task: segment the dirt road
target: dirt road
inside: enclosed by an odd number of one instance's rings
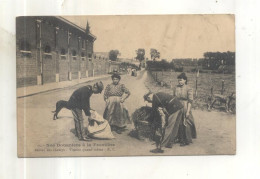
[[[223,112],[213,112],[194,110],[193,113],[197,127],[198,138],[194,140],[192,144],[188,146],[182,147],[178,145],[174,145],[172,149],[164,149],[164,154],[155,154],[148,152],[154,148],[153,142],[147,141],[140,141],[135,138],[129,136],[129,132],[134,128],[133,124],[128,126],[128,130],[121,134],[113,133],[116,138],[112,140],[94,140],[90,142],[78,141],[74,134],[74,123],[71,112],[68,110],[64,109],[59,113],[60,119],[53,121],[51,112],[54,108],[56,101],[62,99],[67,101],[74,90],[86,84],[83,84],[69,88],[44,93],[33,96],[17,99],[18,107],[18,155],[34,157],[40,156],[44,157],[51,156],[102,156],[151,155],[200,155],[223,154],[234,154],[235,150],[235,115],[231,115]],[[126,101],[125,103],[131,115],[137,108],[147,104],[143,101],[143,95],[148,91],[145,85],[147,78],[147,73],[143,70],[136,78],[128,75],[123,75],[121,80],[131,92],[131,96]],[[103,100],[103,94],[94,94],[91,98],[91,107],[97,110],[98,113],[103,114],[105,103]],[[105,85],[111,83],[111,78],[107,78],[102,80]]]

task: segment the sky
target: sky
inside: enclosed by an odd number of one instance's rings
[[[216,52],[235,51],[235,17],[232,15],[143,15],[121,16],[118,15],[114,16],[63,16],[64,18],[86,29],[87,20],[89,22],[91,29],[91,33],[95,35],[97,38],[94,44],[94,52],[108,52],[115,49],[119,50],[121,54],[120,58],[132,58],[136,56],[135,51],[139,48],[145,48],[146,57],[150,58],[150,49],[153,48],[157,49],[161,55],[161,59],[166,59],[170,61],[174,58],[202,58],[204,52]]]

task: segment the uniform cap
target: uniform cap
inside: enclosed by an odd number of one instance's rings
[[[101,82],[103,81],[100,81],[96,83],[95,84],[97,88],[100,93],[103,91],[104,87],[103,83]]]

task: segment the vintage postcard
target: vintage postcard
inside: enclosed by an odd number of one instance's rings
[[[129,16],[24,16],[16,18],[17,126],[18,157],[54,157],[77,156],[150,156],[164,155],[170,156],[179,155],[225,155],[236,154],[236,94],[235,63],[235,15],[133,15]]]

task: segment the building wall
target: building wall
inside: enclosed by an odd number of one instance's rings
[[[95,76],[107,73],[109,66],[106,60],[94,60],[93,57],[93,37],[85,39],[85,32],[76,33],[79,31],[76,27],[65,28],[70,26],[69,25],[59,26],[56,24],[61,23],[66,23],[58,19],[53,18],[50,20],[46,17],[18,17],[16,21],[16,32],[17,36],[16,40],[17,70],[17,87],[29,86],[76,79],[95,75]],[[26,44],[26,48],[30,47],[29,51],[21,49],[25,47],[20,44]],[[86,43],[82,46],[82,41]],[[69,34],[69,40],[67,39]]]
[[[61,28],[57,30],[56,37],[56,48],[58,63],[58,68],[57,72],[59,75],[59,81],[65,81],[69,80],[69,65],[68,48],[68,31],[65,30]]]
[[[37,63],[36,58],[37,54],[36,47],[36,22],[31,19],[33,18],[29,18],[25,20],[23,20],[19,17],[17,18],[16,29],[17,34],[16,39],[16,57],[17,83],[17,87],[26,86],[36,85],[37,83]],[[26,50],[22,49],[22,44],[28,44],[28,45],[30,49]],[[21,51],[23,50],[24,52]]]
[[[94,63],[92,62],[93,61],[88,59],[88,76],[91,77],[94,75],[93,71],[94,67]]]
[[[86,42],[87,49],[85,50],[87,50],[87,54],[90,55],[94,54],[93,53],[93,42],[90,41],[90,39],[87,39]]]
[[[85,78],[87,75],[86,73],[88,69],[87,68],[87,61],[86,52],[86,48],[85,43],[86,45],[85,39],[81,38],[79,40],[79,61],[80,65],[79,69],[80,67],[81,78]]]
[[[103,75],[108,73],[109,71],[109,64],[108,53],[104,52],[95,52],[94,55],[94,59],[93,63],[94,62],[96,66],[96,73],[99,75]]]
[[[54,27],[46,21],[42,21],[41,24],[41,49],[43,53],[42,52],[43,72],[43,77],[42,79],[44,84],[47,83],[55,82],[56,80],[56,67],[58,59],[55,58],[57,58],[55,48],[55,27]]]
[[[79,66],[79,52],[78,39],[76,35],[76,34],[71,33],[69,43],[69,50],[70,48],[69,52],[70,60],[71,71],[72,79],[76,79],[78,78]]]
[[[80,57],[80,66],[81,78],[85,78],[87,75],[87,73],[86,73],[88,69],[87,68],[87,61],[86,57]]]

